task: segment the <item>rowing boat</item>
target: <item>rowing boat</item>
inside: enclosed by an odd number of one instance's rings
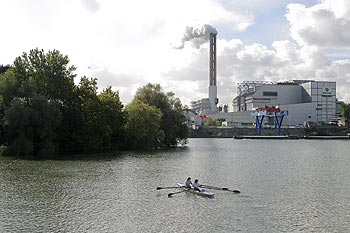
[[[189,192],[199,195],[209,197],[214,197],[214,193],[211,192],[207,190],[202,188],[200,189],[201,191],[196,190],[192,188],[186,188],[184,184],[178,182],[176,183],[178,187],[188,192]]]

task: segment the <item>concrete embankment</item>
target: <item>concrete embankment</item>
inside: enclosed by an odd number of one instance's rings
[[[323,138],[332,139],[343,139],[347,137],[350,132],[350,127],[348,126],[341,127],[335,126],[319,126],[311,128],[282,128],[279,135],[278,129],[270,128],[263,128],[261,131],[261,136],[276,136],[278,135],[284,138],[293,139],[299,138],[312,139],[325,139]],[[190,129],[190,138],[215,138],[219,137],[226,138],[230,138],[234,137],[239,138],[243,136],[257,136],[258,132],[256,128],[241,128],[219,127],[202,127],[196,130]],[[326,136],[332,136],[330,137],[324,137]]]

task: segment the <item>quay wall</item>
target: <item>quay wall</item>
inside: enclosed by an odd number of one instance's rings
[[[245,136],[243,135],[252,136],[258,135],[258,130],[255,128],[241,128],[219,127],[201,127],[195,130],[191,129],[189,131],[189,138],[215,138],[219,137],[226,138],[230,138],[236,136]],[[335,126],[317,126],[319,127],[305,128],[280,128],[280,135],[285,135],[302,137],[307,136],[344,136],[350,134],[350,127],[348,126],[341,127]],[[273,128],[262,128],[261,131],[261,135],[265,136],[269,136],[278,135],[278,130]]]

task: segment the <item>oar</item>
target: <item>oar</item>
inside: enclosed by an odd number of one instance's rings
[[[236,193],[240,193],[240,191],[238,190],[231,190],[227,188],[223,187],[218,187],[206,185],[202,185],[202,187],[204,187],[212,189],[221,190],[228,191]]]
[[[157,187],[157,190],[165,189],[169,189],[178,188],[180,187]]]
[[[186,191],[188,190],[180,190],[182,191],[172,193],[168,193],[168,197],[170,197],[175,194],[181,193]]]

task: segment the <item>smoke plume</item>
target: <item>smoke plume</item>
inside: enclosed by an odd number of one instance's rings
[[[201,45],[210,40],[209,39],[210,34],[217,34],[217,30],[213,27],[210,25],[205,24],[200,28],[196,28],[188,26],[186,26],[186,30],[181,41],[181,45],[175,47],[173,48],[179,49],[183,49],[186,41],[191,41],[193,47],[198,49]]]

